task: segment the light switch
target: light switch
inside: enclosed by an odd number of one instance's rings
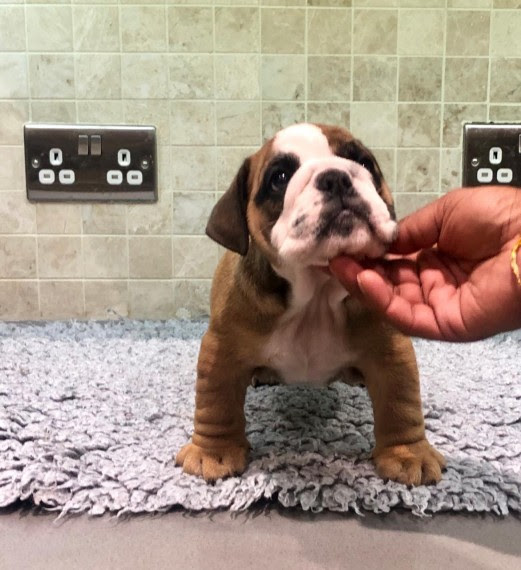
[[[99,135],[93,135],[90,137],[91,151],[91,155],[94,156],[100,156],[101,154],[102,149],[101,140],[101,136]]]
[[[80,155],[85,156],[89,154],[89,139],[88,135],[79,135],[78,138],[78,155]]]

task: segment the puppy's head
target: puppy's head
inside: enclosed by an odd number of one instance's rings
[[[272,263],[304,266],[326,265],[330,259],[342,253],[360,257],[378,257],[385,252],[395,236],[397,229],[391,195],[375,158],[371,152],[345,129],[321,125],[297,124],[282,130],[256,153],[244,161],[231,186],[215,206],[207,226],[207,234],[223,246],[242,255],[247,253],[250,239],[254,240]]]

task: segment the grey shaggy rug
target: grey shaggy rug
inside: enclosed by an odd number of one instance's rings
[[[440,485],[412,488],[379,479],[368,456],[373,443],[371,406],[364,388],[335,385],[323,390],[294,387],[250,387],[247,399],[247,430],[252,449],[250,466],[243,475],[210,485],[175,468],[172,457],[191,435],[194,395],[194,373],[199,344],[207,323],[182,321],[152,322],[123,321],[108,323],[76,323],[18,324],[0,323],[0,508],[23,500],[64,514],[86,512],[95,515],[165,511],[176,506],[192,510],[224,508],[242,510],[262,499],[278,500],[283,506],[313,510],[386,512],[398,506],[419,514],[447,511],[491,511],[498,514],[521,513],[521,334],[516,333],[465,346],[415,340],[422,380],[423,399],[429,439],[448,459],[448,468]]]

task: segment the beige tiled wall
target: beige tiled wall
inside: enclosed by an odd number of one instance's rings
[[[461,123],[467,120],[521,120],[521,0],[124,0],[0,1],[0,319],[162,317],[199,315],[207,310],[211,275],[220,251],[202,235],[207,216],[218,194],[225,190],[242,158],[283,125],[305,120],[344,124],[374,149],[395,192],[398,214],[405,214],[460,183]],[[40,121],[156,124],[159,140],[160,200],[155,205],[30,205],[24,195],[22,126],[27,120]]]

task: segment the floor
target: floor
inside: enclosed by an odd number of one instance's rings
[[[369,515],[364,516],[328,514],[315,515],[273,507],[233,516],[226,512],[209,515],[188,515],[178,512],[157,516],[141,516],[122,520],[106,517],[93,519],[83,516],[56,522],[53,514],[41,514],[28,510],[0,511],[0,570],[47,570],[122,569],[253,570],[372,569],[428,570],[435,569],[521,569],[521,519],[513,517],[502,518],[477,515],[437,515],[431,518],[422,519],[403,512],[383,516]]]

